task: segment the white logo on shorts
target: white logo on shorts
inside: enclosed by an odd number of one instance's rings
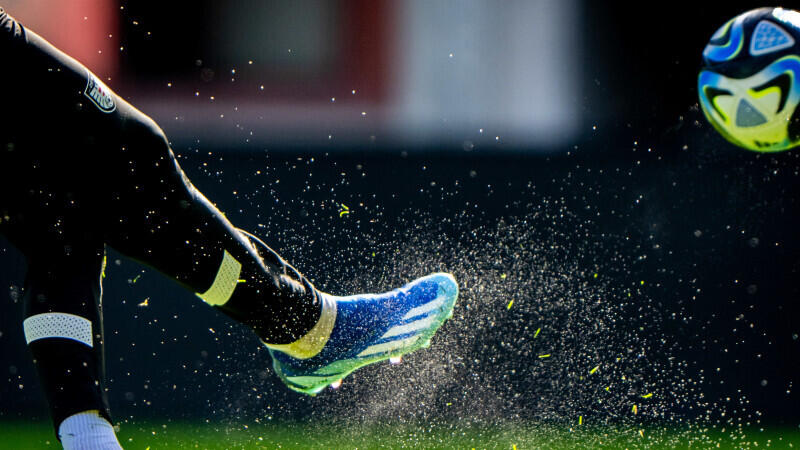
[[[112,113],[116,108],[112,93],[109,88],[102,83],[97,77],[87,70],[88,78],[86,87],[83,94],[90,99],[100,110],[106,113]]]

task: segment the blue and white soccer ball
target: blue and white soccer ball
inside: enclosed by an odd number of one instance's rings
[[[781,8],[759,8],[742,14],[730,20],[715,33],[703,51],[703,66],[698,79],[698,89],[700,104],[707,119],[728,141],[747,149],[760,152],[774,152],[787,150],[800,144],[800,25],[800,12]]]

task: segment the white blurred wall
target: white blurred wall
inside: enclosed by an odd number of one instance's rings
[[[519,145],[550,146],[568,143],[576,134],[581,121],[580,24],[577,0],[436,0],[409,0],[401,3],[396,29],[401,63],[397,67],[392,108],[398,110],[396,126],[419,131],[419,137],[434,138],[440,135],[462,134],[466,140],[484,130],[483,134]]]

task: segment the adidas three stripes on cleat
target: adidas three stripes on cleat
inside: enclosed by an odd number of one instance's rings
[[[431,337],[444,322],[452,316],[454,305],[458,295],[458,286],[453,276],[446,273],[435,273],[413,281],[401,288],[381,294],[367,294],[343,297],[320,294],[335,302],[336,313],[333,327],[327,342],[321,351],[311,358],[298,359],[270,347],[275,371],[288,387],[296,391],[312,395],[337,382],[355,370],[369,364],[397,357],[429,345]]]

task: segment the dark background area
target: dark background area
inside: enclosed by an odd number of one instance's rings
[[[460,139],[410,148],[390,140],[364,140],[353,145],[257,145],[231,139],[231,145],[206,145],[180,136],[171,143],[190,179],[238,225],[257,233],[325,290],[340,294],[352,289],[384,289],[431,270],[453,270],[466,282],[453,328],[443,330],[448,342],[459,342],[459,334],[471,334],[468,350],[477,355],[469,370],[486,385],[497,386],[499,401],[535,418],[546,394],[538,376],[526,370],[536,362],[503,343],[528,334],[520,325],[542,318],[542,309],[521,309],[518,315],[501,315],[511,294],[491,287],[495,271],[535,272],[536,267],[512,256],[492,267],[474,248],[495,256],[494,242],[471,237],[471,231],[528,221],[534,229],[525,234],[537,248],[566,247],[562,256],[574,262],[572,283],[540,300],[579,296],[598,272],[608,287],[599,291],[628,315],[618,319],[633,341],[666,351],[650,361],[683,361],[661,378],[660,392],[688,392],[685,403],[664,400],[661,414],[718,420],[709,410],[723,410],[744,419],[796,425],[800,360],[798,313],[800,159],[795,151],[765,156],[732,147],[713,131],[697,108],[695,84],[703,46],[717,27],[740,12],[761,5],[750,2],[674,2],[658,7],[639,3],[583,1],[581,10],[582,90],[578,102],[584,122],[579,136],[560,148],[529,152],[487,140],[466,149]],[[121,417],[164,416],[235,420],[242,417],[306,418],[343,400],[299,398],[283,388],[269,370],[269,358],[253,337],[162,277],[112,252],[105,287],[107,350],[112,406]],[[118,92],[137,103],[133,84],[163,85],[178,74],[201,77],[195,61],[203,56],[205,40],[214,39],[211,1],[184,8],[163,2],[131,2],[123,16],[122,39],[131,50],[121,62]],[[6,306],[1,316],[0,417],[44,417],[46,411],[21,332],[20,287],[24,278],[24,260],[4,241],[0,241],[0,285]],[[426,414],[453,418],[441,399]],[[443,391],[466,408],[472,404],[452,386]],[[149,38],[129,23],[132,16],[154,33]],[[626,333],[617,331],[613,345],[626,348]],[[694,381],[694,387],[677,386],[676,373]],[[490,317],[491,325],[471,326],[476,317]],[[498,294],[498,308],[490,305],[486,292]],[[165,101],[192,91],[190,87],[165,96]],[[341,204],[349,205],[351,214],[340,216]],[[575,348],[592,347],[576,337]],[[435,342],[429,352],[447,352]],[[224,94],[229,88],[221,82],[215,89]],[[344,385],[343,393],[362,392]],[[410,368],[423,366],[411,357]],[[171,124],[161,123],[169,136]]]

